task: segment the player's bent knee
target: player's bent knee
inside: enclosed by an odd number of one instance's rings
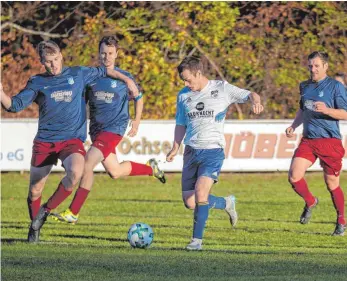
[[[121,176],[122,175],[118,173],[113,171],[109,171],[107,172],[110,177],[110,178],[115,180],[120,178]]]
[[[291,183],[292,184],[297,182],[301,180],[303,177],[302,175],[298,175],[294,173],[290,172],[289,171],[288,178],[289,183]]]
[[[30,186],[30,188],[28,196],[31,200],[35,200],[39,198],[42,194],[43,186]]]
[[[289,179],[289,181],[291,184],[295,184],[296,183],[302,179],[302,177],[293,177]]]
[[[84,168],[83,174],[84,172],[84,174],[87,173],[93,172],[93,167],[89,165],[85,165]]]
[[[71,185],[73,186],[65,187],[65,189],[66,191],[71,192],[74,190],[74,186],[76,185]]]
[[[82,177],[82,172],[78,170],[69,170],[71,171],[67,171],[67,178],[69,179],[70,185],[66,187],[66,189],[71,188],[73,189],[73,186],[77,185],[80,180]]]
[[[328,189],[329,190],[331,191],[335,189],[339,186],[339,181],[338,179],[334,180],[336,179],[326,179],[325,182]]]
[[[190,202],[184,201],[184,204],[187,209],[194,210],[196,205],[195,202]]]
[[[96,165],[91,162],[87,161],[86,161],[84,165],[84,173],[87,172],[93,171]]]

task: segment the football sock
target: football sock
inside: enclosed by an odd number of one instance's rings
[[[90,191],[81,187],[79,187],[76,192],[72,202],[69,208],[71,212],[75,215],[77,215],[80,211],[80,210],[87,198]]]
[[[346,223],[344,215],[344,195],[342,190],[340,187],[340,186],[335,189],[331,191],[330,191],[333,203],[337,213],[337,223],[345,225]]]
[[[153,175],[153,172],[151,167],[144,164],[142,164],[130,161],[132,170],[131,168],[130,176],[147,175]]]
[[[209,204],[206,202],[202,203],[197,203],[194,212],[194,221],[193,234],[193,238],[197,238],[202,239],[205,226],[206,222],[208,218],[209,210]]]
[[[46,210],[50,211],[53,209],[54,209],[60,205],[72,192],[73,191],[67,191],[61,181],[56,191],[55,192],[49,199],[45,205]]]
[[[27,200],[28,207],[30,219],[33,220],[36,216],[40,208],[41,204],[41,195],[39,198],[33,201],[28,197]]]
[[[309,207],[315,204],[315,198],[309,190],[306,182],[304,178],[303,178],[298,181],[294,183],[292,183],[292,186],[295,192],[302,197],[305,201],[307,206]]]
[[[208,198],[209,208],[210,209],[214,208],[217,209],[222,209],[224,210],[226,206],[226,201],[224,197],[218,197],[210,194]]]

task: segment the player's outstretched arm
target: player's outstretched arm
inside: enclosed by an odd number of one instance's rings
[[[255,114],[260,114],[264,109],[262,104],[261,103],[260,97],[257,93],[253,92],[251,92],[250,97],[250,99],[252,103],[252,109]]]
[[[303,122],[303,111],[300,109],[299,109],[296,114],[296,116],[291,126],[287,128],[285,132],[286,132],[286,136],[290,138],[293,137],[294,132],[296,128],[300,126]]]
[[[1,94],[1,103],[4,108],[9,112],[15,113],[20,111],[24,109],[34,102],[37,96],[37,91],[34,89],[36,88],[31,79],[30,79],[27,84],[25,88],[19,93],[16,95],[12,97],[10,97],[4,93],[2,85],[1,86],[0,90]]]
[[[125,82],[132,96],[133,97],[135,98],[139,96],[139,91],[137,86],[133,80],[125,75],[116,70],[109,68],[107,68],[106,71],[107,76],[111,77],[112,78],[121,80]]]
[[[177,154],[181,143],[185,135],[186,131],[186,127],[181,125],[177,125],[175,126],[175,130],[173,146],[169,153],[167,154],[166,161],[171,162],[172,162],[174,158]]]
[[[12,103],[12,99],[8,95],[7,96],[3,90],[2,82],[1,84],[0,82],[1,102],[2,106],[7,110],[11,107]]]
[[[139,96],[135,97],[134,102],[135,100],[135,119],[131,121],[131,125],[132,127],[128,134],[128,136],[133,137],[137,134],[138,130],[138,129],[142,115],[144,103],[142,96],[142,94],[141,92]]]

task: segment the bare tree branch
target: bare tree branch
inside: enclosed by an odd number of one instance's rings
[[[197,49],[195,47],[189,52],[188,56],[193,56]]]
[[[106,32],[111,32],[115,33],[114,32],[118,30],[118,31],[122,32],[129,31],[137,31],[142,30],[148,28],[150,28],[150,25],[146,25],[144,26],[134,27],[124,28],[120,29],[122,28],[117,27],[117,30],[116,29],[112,27],[113,28],[107,28],[102,31]]]
[[[48,33],[50,32],[37,31],[25,28],[21,26],[14,23],[6,22],[1,26],[1,28],[2,30],[7,28],[12,27],[21,31],[25,33],[36,35],[44,36],[52,38],[66,38],[68,37],[68,33],[64,34]]]
[[[72,12],[69,13],[55,25],[47,32],[50,32],[54,30],[56,28],[63,22],[68,19],[71,15],[75,13],[78,8],[83,4],[85,3],[82,2],[80,3],[74,7]]]
[[[184,50],[185,44],[185,40],[183,40],[183,42],[181,44],[178,56],[180,59],[183,57]]]
[[[130,28],[124,29],[127,31],[136,31],[141,30],[152,27],[149,25],[145,25],[143,26],[142,26]]]

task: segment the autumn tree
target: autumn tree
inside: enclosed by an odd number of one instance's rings
[[[174,119],[176,95],[183,85],[176,72],[176,67],[185,56],[197,55],[203,57],[207,71],[207,76],[212,79],[224,79],[235,85],[258,92],[265,102],[265,111],[259,118],[293,118],[298,106],[298,83],[308,78],[308,72],[306,66],[308,54],[315,50],[326,50],[331,56],[330,74],[347,69],[347,42],[346,38],[347,24],[347,2],[139,2],[6,2],[2,6],[2,77],[4,86],[8,93],[15,94],[24,86],[28,77],[42,71],[33,48],[41,40],[50,38],[59,43],[63,50],[66,65],[98,65],[98,41],[105,35],[113,34],[118,37],[121,48],[117,64],[132,73],[142,86],[146,101],[144,119]],[[249,104],[232,106],[226,117],[241,119],[252,117]],[[23,116],[33,115],[33,109],[29,108]],[[3,112],[1,116],[9,116]],[[31,15],[26,13],[30,9]]]

